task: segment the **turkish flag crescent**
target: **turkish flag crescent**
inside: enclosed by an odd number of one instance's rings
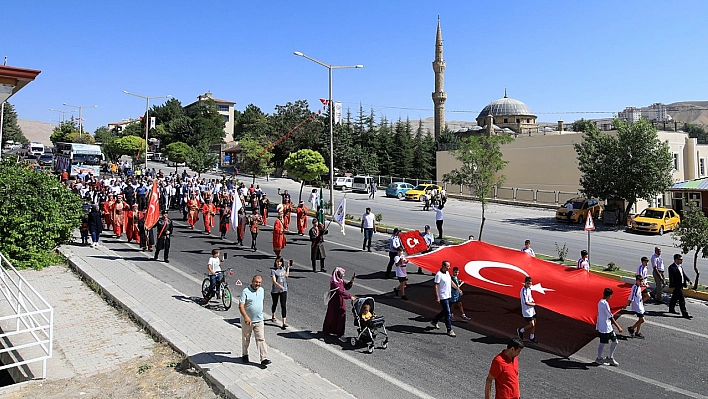
[[[424,239],[418,229],[413,231],[398,234],[404,248],[407,254],[410,255],[418,253],[427,250],[427,245]]]
[[[598,302],[603,296],[604,288],[611,288],[614,292],[609,302],[612,312],[616,313],[625,307],[631,292],[631,285],[615,280],[590,273],[582,269],[566,267],[530,256],[524,252],[501,247],[478,241],[469,241],[462,244],[442,247],[430,253],[413,256],[408,258],[410,262],[432,272],[437,272],[443,260],[448,260],[452,267],[459,267],[459,278],[464,282],[476,287],[518,299],[526,276],[533,278],[531,289],[534,301],[538,306],[559,314],[590,324],[595,324],[598,311]]]
[[[157,185],[157,180],[153,180],[153,185],[148,201],[148,209],[146,213],[145,222],[145,229],[149,230],[156,224],[159,218],[160,214],[159,199],[159,195]]]

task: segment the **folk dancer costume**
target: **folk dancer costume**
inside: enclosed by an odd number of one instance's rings
[[[326,254],[324,244],[324,235],[328,234],[328,230],[314,218],[312,222],[313,226],[309,231],[309,237],[311,241],[311,263],[313,272],[316,271],[316,261],[320,260],[320,272],[326,272],[325,263]]]
[[[266,195],[267,194],[263,194],[263,195],[260,202],[261,214],[261,223],[263,226],[267,226],[268,210],[270,204],[269,200]]]
[[[250,227],[251,237],[252,235],[252,240],[251,249],[255,251],[257,250],[256,245],[257,237],[260,230],[261,220],[261,216],[254,210],[251,216],[248,217],[248,223]]]
[[[135,240],[138,245],[140,242],[140,233],[138,225],[140,218],[140,213],[138,210],[138,204],[136,203],[132,205],[132,210],[127,213],[126,222],[126,234],[128,242]]]
[[[187,201],[188,215],[187,221],[190,225],[190,229],[194,229],[194,226],[199,219],[199,214],[200,204],[199,200],[195,199],[193,194],[191,195],[189,201]]]
[[[297,231],[299,235],[303,236],[305,231],[308,227],[308,223],[307,221],[309,209],[304,205],[304,201],[300,200],[299,204],[296,210],[296,215]]]
[[[145,222],[146,212],[140,210],[139,215],[138,225],[139,233],[139,239],[142,252],[147,250],[152,251],[155,244],[154,228],[146,230],[145,226]]]
[[[113,230],[116,238],[120,238],[125,228],[125,216],[128,210],[128,206],[127,203],[123,202],[121,194],[111,208],[112,214],[112,218]]]
[[[211,234],[211,229],[214,225],[214,216],[216,215],[217,209],[215,205],[211,202],[211,198],[207,196],[206,201],[202,206],[202,211],[204,227],[207,234]]]
[[[273,249],[276,256],[280,256],[282,250],[286,245],[286,241],[284,224],[283,219],[283,213],[279,211],[278,217],[275,221],[273,226],[273,230],[272,243]]]
[[[115,203],[115,200],[113,194],[109,192],[108,198],[103,204],[103,212],[105,221],[106,229],[107,230],[112,228],[113,224],[112,219],[113,221],[112,208]]]
[[[282,204],[283,206],[283,221],[285,230],[289,232],[289,227],[291,220],[292,209],[292,205],[290,201],[290,200],[289,196],[286,200],[286,202]]]
[[[220,239],[224,239],[226,234],[230,228],[231,211],[231,207],[225,203],[220,210],[220,219],[219,223]]]
[[[243,245],[243,241],[245,234],[245,229],[247,222],[247,218],[243,207],[239,209],[237,217],[238,225],[236,228],[237,234],[237,245]]]
[[[153,258],[154,260],[158,260],[159,251],[164,250],[164,261],[169,263],[169,258],[170,242],[173,229],[173,222],[168,217],[167,212],[164,212],[162,218],[158,221],[156,225],[157,237],[157,244],[155,254]]]

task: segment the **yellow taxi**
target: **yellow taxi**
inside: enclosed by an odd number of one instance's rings
[[[579,197],[570,199],[562,206],[557,209],[555,217],[557,221],[570,221],[578,223],[584,223],[589,213],[591,213],[594,221],[595,220],[599,219],[602,214],[603,209],[602,206],[598,200],[594,198],[588,198]],[[570,217],[568,215],[568,204],[572,202],[572,209]]]
[[[427,191],[435,189],[439,191],[441,188],[440,186],[433,184],[421,184],[409,190],[405,194],[405,199],[413,201],[422,201],[423,195]]]
[[[641,213],[633,218],[632,223],[632,230],[637,231],[655,233],[662,235],[666,231],[674,230],[680,222],[680,217],[673,209],[656,207],[658,208],[645,208]]]

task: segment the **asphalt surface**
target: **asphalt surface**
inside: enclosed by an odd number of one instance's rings
[[[351,292],[358,296],[373,296],[376,301],[376,313],[385,316],[390,338],[388,349],[376,349],[372,355],[334,338],[319,338],[325,311],[321,296],[328,289],[329,273],[312,273],[309,260],[309,240],[291,233],[282,256],[296,261],[289,280],[288,323],[292,328],[285,332],[268,321],[267,342],[356,396],[363,398],[460,397],[481,396],[491,360],[515,331],[507,326],[523,325],[521,316],[506,309],[475,307],[475,294],[462,297],[471,323],[455,323],[456,338],[446,337],[444,328],[433,331],[427,321],[439,311],[432,288],[432,276],[414,274],[415,267],[409,266],[410,280],[409,302],[394,298],[391,292],[396,282],[382,279],[387,260],[388,235],[376,233],[374,253],[362,252],[360,230],[349,226],[343,236],[335,223],[326,239],[328,272],[336,266],[345,267],[348,277],[356,271],[357,279]],[[688,311],[696,317],[689,321],[668,314],[666,305],[647,305],[648,315],[643,331],[645,340],[622,337],[616,355],[621,367],[596,367],[590,364],[596,356],[597,340],[592,340],[567,360],[535,347],[529,347],[522,352],[520,360],[521,393],[523,398],[591,398],[610,394],[622,397],[708,398],[708,368],[703,362],[708,323],[708,308],[705,303],[689,300]],[[227,265],[235,268],[235,275],[227,278],[236,297],[242,288],[235,285],[237,278],[247,285],[254,274],[263,274],[266,290],[271,289],[267,279],[273,263],[270,227],[264,228],[259,236],[257,252],[251,252],[248,232],[244,247],[235,246],[233,231],[225,240],[192,230],[174,210],[175,230],[169,264],[153,261],[151,253],[139,252],[134,245],[103,238],[105,244],[153,275],[184,293],[186,297],[174,299],[200,302],[200,285],[211,249],[218,248],[229,254]],[[587,245],[587,234],[579,227],[555,223],[552,211],[493,205],[487,210],[484,241],[519,248],[528,237],[537,253],[555,254],[554,242],[568,242],[571,258]],[[672,253],[670,236],[644,236],[601,227],[592,234],[591,250],[593,263],[613,262],[632,271],[641,256],[651,254],[655,245],[663,246],[666,259]],[[424,224],[434,225],[434,212],[422,212],[420,204],[377,196],[376,200],[368,200],[365,194],[348,194],[347,213],[359,216],[367,205],[384,216],[383,223],[421,229]],[[460,237],[478,233],[480,203],[449,200],[446,209],[445,234]],[[283,179],[256,182],[274,199],[278,187],[287,188],[296,199],[300,184]],[[474,322],[490,312],[499,313],[512,321],[491,332]],[[230,323],[237,323],[239,316],[236,306],[226,312],[212,301],[214,315]],[[544,329],[564,330],[562,323],[547,324],[539,317],[537,336],[543,346]],[[356,335],[350,312],[347,321],[347,338]],[[628,314],[619,319],[624,329],[636,319]],[[267,296],[266,313],[271,302]],[[248,185],[252,179],[242,178]]]

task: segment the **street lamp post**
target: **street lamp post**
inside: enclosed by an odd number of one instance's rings
[[[66,113],[70,113],[77,112],[74,110],[59,110],[51,108],[48,110],[61,113],[61,121],[59,122],[63,123],[65,120],[65,115]]]
[[[145,139],[146,143],[145,156],[145,170],[147,170],[147,166],[148,156],[147,157],[148,149],[148,143],[149,121],[149,102],[151,99],[166,98],[171,98],[173,95],[157,96],[145,96],[136,94],[123,90],[123,93],[129,95],[145,99],[146,100],[145,123],[146,126],[145,131]]]
[[[82,112],[83,108],[95,108],[99,107],[97,105],[81,106],[72,105],[65,103],[63,103],[63,105],[68,107],[77,108],[79,111],[79,137],[81,137],[83,131],[82,130],[82,121],[83,123]]]
[[[305,58],[322,66],[328,69],[329,73],[329,90],[328,101],[329,123],[330,154],[330,211],[333,216],[334,214],[334,200],[333,196],[334,186],[334,177],[333,132],[332,91],[332,69],[363,68],[363,65],[341,66],[330,65],[297,51],[292,54]]]

